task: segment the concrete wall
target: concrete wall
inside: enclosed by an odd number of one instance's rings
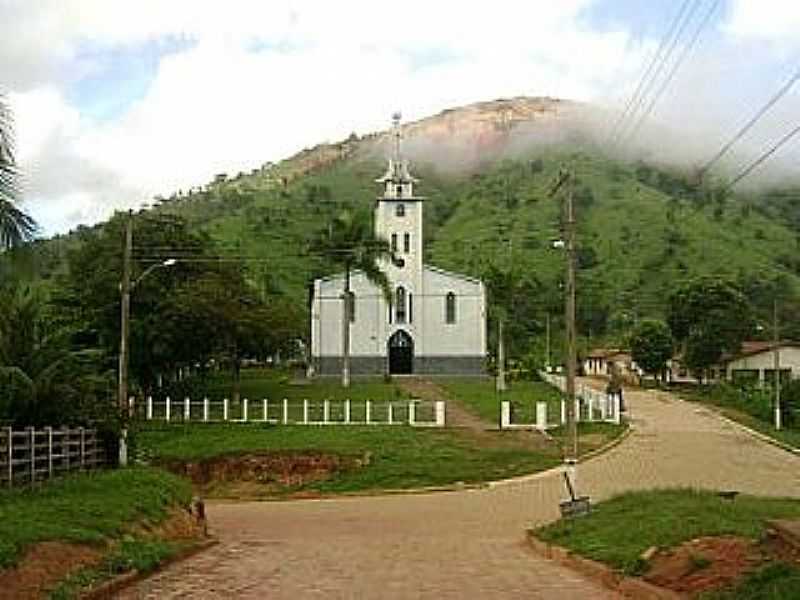
[[[774,353],[771,349],[767,351],[741,358],[731,362],[726,365],[726,373],[728,380],[732,379],[734,371],[741,370],[759,370],[759,380],[764,380],[764,370],[772,371],[774,368]],[[792,379],[800,376],[800,348],[792,347],[784,347],[779,349],[780,370],[790,370]]]

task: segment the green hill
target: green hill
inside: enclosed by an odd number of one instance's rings
[[[712,189],[697,189],[679,172],[654,165],[628,163],[606,156],[589,127],[591,108],[555,100],[519,98],[467,106],[404,126],[405,147],[425,201],[426,262],[480,277],[490,265],[521,268],[536,280],[539,292],[530,301],[531,332],[542,331],[545,315],[551,314],[557,330],[561,308],[560,284],[564,255],[551,244],[559,236],[560,202],[547,194],[560,167],[567,163],[576,175],[575,200],[579,242],[578,300],[581,334],[595,338],[621,335],[639,316],[660,314],[669,291],[683,278],[708,273],[729,276],[742,284],[766,320],[773,294],[779,294],[788,316],[797,308],[800,295],[800,260],[796,259],[800,229],[800,209],[794,193],[773,191],[741,197],[723,195]],[[250,281],[266,294],[287,294],[304,304],[307,298],[306,286],[312,277],[330,272],[333,267],[308,251],[309,238],[343,208],[371,208],[379,188],[373,181],[383,173],[388,137],[382,133],[314,147],[286,160],[231,177],[222,174],[206,186],[154,200],[151,212],[180,215],[215,239],[220,255],[247,258]],[[68,235],[37,243],[12,257],[36,279],[48,278],[62,267],[64,252],[93,228],[83,228]]]

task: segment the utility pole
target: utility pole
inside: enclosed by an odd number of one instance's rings
[[[575,224],[573,204],[573,175],[568,169],[562,169],[550,192],[550,196],[554,196],[562,186],[566,186],[566,191],[564,209],[564,226],[566,258],[565,320],[566,336],[566,412],[568,439],[565,452],[565,462],[573,490],[577,489],[576,476],[578,457],[577,415],[575,413],[576,342],[575,303]]]
[[[546,314],[546,357],[545,368],[548,373],[550,368],[551,363],[550,340],[550,315],[549,310]]]
[[[781,391],[780,368],[780,347],[779,336],[778,313],[778,303],[776,297],[773,306],[773,322],[774,344],[773,352],[774,358],[775,388],[775,426],[776,430],[780,430],[782,426],[781,411]]]
[[[121,294],[121,326],[118,380],[118,400],[121,422],[121,426],[119,442],[119,466],[124,467],[128,465],[127,422],[129,418],[128,411],[128,382],[130,305],[133,220],[132,211],[129,210],[125,228],[125,234],[123,260],[122,279],[120,288]]]
[[[343,328],[342,332],[343,346],[342,383],[342,387],[348,388],[350,384],[350,324],[352,312],[352,296],[350,286],[350,266],[347,264],[345,279],[345,291],[343,297]]]

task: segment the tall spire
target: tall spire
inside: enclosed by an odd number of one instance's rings
[[[402,116],[400,112],[396,111],[392,116],[394,141],[394,163],[399,166],[401,163],[401,140],[402,134],[400,125]]]

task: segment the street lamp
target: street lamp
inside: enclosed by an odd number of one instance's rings
[[[129,408],[128,403],[129,324],[130,318],[130,295],[132,290],[148,275],[158,268],[167,268],[176,264],[176,259],[170,258],[150,266],[133,282],[131,282],[132,238],[132,212],[129,212],[126,228],[125,249],[123,267],[123,276],[121,284],[121,330],[118,379],[118,399],[120,414],[122,419],[119,443],[119,466],[128,466],[128,452],[126,419]]]

